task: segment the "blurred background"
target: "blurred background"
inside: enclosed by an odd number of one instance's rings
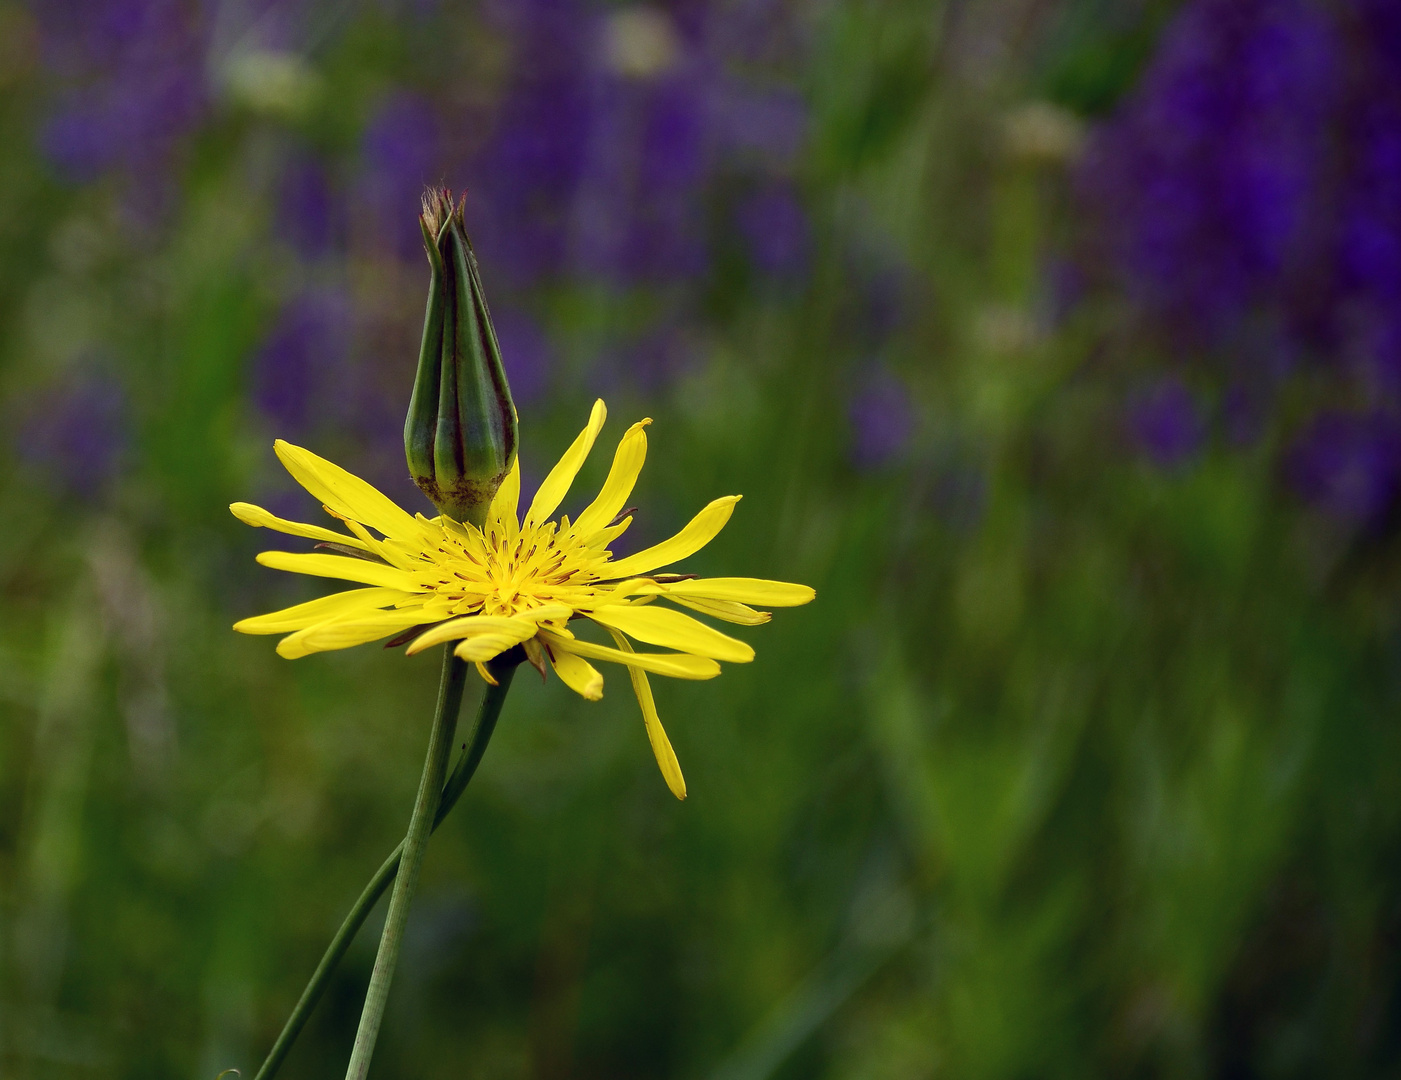
[[[230,623],[328,590],[252,562],[279,539],[236,523],[226,504],[244,498],[305,521],[320,515],[270,453],[282,436],[342,463],[417,510],[400,443],[428,280],[415,217],[425,182],[461,187],[521,419],[525,483],[537,483],[603,395],[612,411],[606,447],[639,415],[656,418],[631,547],[665,536],[714,495],[744,493],[733,522],[688,568],[812,583],[819,600],[750,633],[759,658],[705,684],[654,683],[692,795],[676,803],[657,773],[627,681],[613,668],[601,704],[521,675],[478,778],[431,846],[375,1067],[377,1077],[671,1079],[1401,1076],[1401,7],[1390,0],[482,0],[0,0],[0,1074],[14,1078],[251,1076],[359,888],[404,832],[421,765],[438,664],[373,646],[289,662]],[[366,927],[282,1075],[337,1078],[347,1058],[382,914]],[[600,452],[565,509],[582,507],[607,468]]]

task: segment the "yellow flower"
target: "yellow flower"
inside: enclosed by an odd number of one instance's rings
[[[677,610],[653,605],[658,598],[730,622],[751,626],[769,621],[770,615],[749,605],[790,606],[805,604],[816,596],[808,586],[751,578],[710,578],[654,572],[696,553],[722,530],[740,496],[716,498],[671,539],[615,562],[608,547],[633,521],[623,509],[646,459],[646,418],[624,434],[600,495],[575,519],[549,520],[563,500],[605,421],[606,407],[596,401],[588,424],[541,485],[523,519],[517,519],[520,484],[518,460],[497,492],[482,529],[442,516],[411,515],[368,483],[304,449],[278,440],[274,450],[291,475],[349,529],[350,534],[281,519],[249,503],[234,503],[230,510],[247,524],[319,540],[346,554],[263,552],[257,562],[278,569],[367,585],[238,622],[233,629],[250,634],[287,633],[276,648],[287,659],[357,645],[424,627],[408,646],[410,655],[441,642],[458,641],[454,652],[492,682],[485,662],[519,645],[543,674],[547,660],[565,684],[589,700],[601,699],[604,680],[589,660],[613,661],[627,666],[654,753],[672,793],[684,799],[685,781],[655,708],[647,673],[704,680],[720,673],[719,661],[748,662],[754,649]],[[616,649],[579,639],[567,626],[576,617],[589,618],[609,632]],[[636,652],[627,638],[670,649],[674,652]]]

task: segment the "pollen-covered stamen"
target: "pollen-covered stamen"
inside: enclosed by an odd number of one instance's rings
[[[418,554],[420,587],[449,603],[452,616],[477,614],[513,617],[549,604],[586,605],[598,599],[597,591],[591,587],[597,581],[600,565],[608,559],[606,553],[588,549],[580,538],[550,521],[515,532],[491,521],[484,533],[474,527],[420,520],[434,542],[424,545]]]

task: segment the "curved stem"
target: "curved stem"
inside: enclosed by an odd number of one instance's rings
[[[497,685],[488,684],[475,723],[471,739],[444,787],[437,815],[433,826],[435,830],[454,806],[473,777],[493,734],[509,688],[517,669],[517,664],[513,663],[508,666],[499,667],[488,665]]]
[[[254,1080],[273,1080],[329,983],[331,977],[361,927],[397,874],[403,849],[402,840],[365,887],[338,929]],[[517,667],[513,665],[490,668],[499,685],[488,685],[480,706],[471,739],[443,788],[433,826],[435,830],[453,808],[472,778],[492,736]]]

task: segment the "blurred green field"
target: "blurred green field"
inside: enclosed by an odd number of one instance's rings
[[[1390,1077],[1401,1065],[1401,668],[1395,528],[1330,517],[1280,480],[1289,440],[1334,377],[1309,371],[1284,384],[1249,441],[1213,432],[1176,461],[1156,461],[1126,434],[1125,403],[1172,352],[1103,269],[1075,178],[1086,143],[1132,90],[1180,5],[1066,0],[695,2],[650,8],[579,4],[54,4],[0,5],[0,777],[0,1077],[251,1077],[349,904],[406,828],[427,735],[438,661],[372,646],[287,662],[233,621],[329,590],[253,564],[274,537],[234,521],[226,506],[243,498],[306,521],[320,513],[278,467],[270,442],[282,436],[340,462],[420,511],[400,445],[428,279],[414,220],[423,183],[460,186],[518,398],[524,476],[537,483],[603,396],[608,449],[637,417],[654,418],[633,546],[666,536],[715,495],[744,494],[730,526],[687,569],[806,582],[819,598],[743,635],[759,655],[708,683],[653,682],[691,794],[677,803],[658,775],[627,680],[613,668],[599,704],[522,671],[477,779],[431,845],[375,1065],[375,1077],[685,1078]],[[354,1032],[383,910],[367,926],[281,1075],[340,1076]],[[111,149],[64,111],[74,86],[112,106]],[[176,110],[177,70],[152,90],[139,80],[175,57],[202,89]],[[563,509],[576,513],[602,481],[609,455],[597,451]]]

